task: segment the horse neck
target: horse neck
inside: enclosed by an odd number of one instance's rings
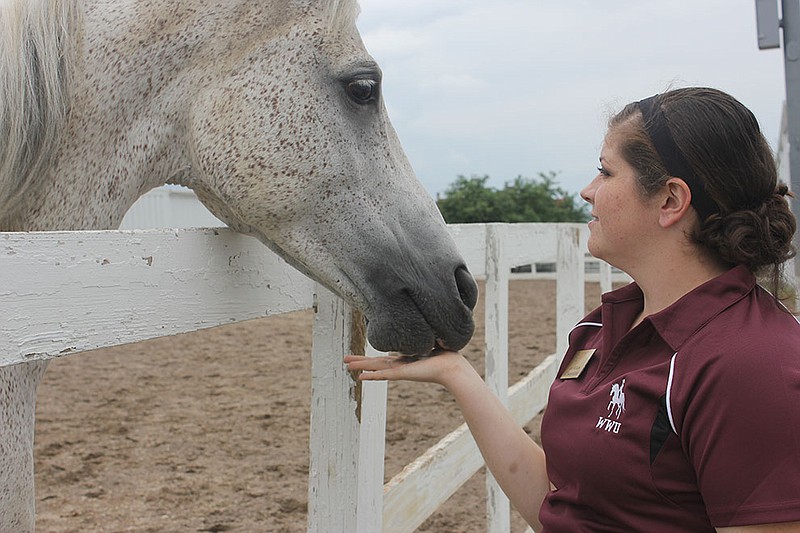
[[[135,4],[126,4],[128,10],[88,0],[82,14],[83,36],[70,92],[75,95],[69,106],[70,111],[44,166],[37,172],[24,196],[5,217],[0,212],[0,231],[106,229],[117,228],[127,210],[145,191],[169,181],[178,181],[188,165],[184,144],[186,126],[181,122],[186,113],[181,107],[190,98],[175,97],[183,83],[181,61],[168,47],[154,45],[149,49],[138,44],[141,39],[156,39],[137,26]]]
[[[71,109],[50,165],[44,169],[11,218],[3,220],[0,213],[0,230],[105,229],[118,227],[127,209],[147,190],[168,182],[191,186],[193,159],[188,118],[198,90],[260,43],[293,22],[298,13],[287,1],[259,2],[233,0],[208,6],[206,0],[188,0],[178,3],[161,0],[142,0],[120,4],[86,0],[82,15],[83,24],[82,63],[76,70]]]
[[[192,186],[194,158],[191,147],[189,118],[192,104],[203,85],[217,82],[222,74],[276,32],[283,32],[314,9],[291,7],[288,1],[258,2],[243,0],[218,3],[209,8],[204,0],[186,0],[180,3],[152,0],[120,4],[85,0],[83,19],[82,63],[76,69],[70,112],[49,165],[45,167],[11,218],[0,217],[0,230],[106,229],[118,227],[127,209],[146,191],[167,182]],[[348,4],[343,0],[331,5]]]
[[[76,142],[84,135],[106,135],[107,133],[81,121],[75,121],[74,127],[68,128],[53,164],[46,168],[34,188],[28,191],[24,200],[8,219],[0,219],[0,231],[33,231],[99,229],[112,229],[118,227],[125,213],[144,192],[166,181],[157,177],[156,167],[161,166],[158,158],[147,161],[148,151],[139,154],[142,160],[133,156],[116,154],[130,154],[128,141],[119,142],[103,147],[102,143]],[[86,131],[74,131],[85,127]],[[117,132],[110,132],[113,138]]]

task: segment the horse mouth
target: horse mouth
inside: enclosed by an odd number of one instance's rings
[[[367,331],[370,342],[378,351],[395,352],[412,357],[423,357],[435,355],[445,351],[457,351],[467,344],[474,330],[474,324],[471,311],[462,301],[452,302],[449,312],[443,313],[436,309],[425,309],[424,302],[431,299],[415,298],[414,291],[406,288],[397,292],[390,306],[384,307],[367,319]]]

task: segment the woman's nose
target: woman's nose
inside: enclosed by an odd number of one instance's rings
[[[589,204],[593,204],[594,184],[594,179],[579,192],[581,198]]]

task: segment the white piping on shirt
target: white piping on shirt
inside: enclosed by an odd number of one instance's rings
[[[587,326],[602,327],[602,323],[590,322],[582,322],[577,324],[573,327],[571,331],[572,331],[582,326]]]
[[[772,292],[768,290],[764,287],[759,284],[755,284],[757,288],[762,290],[768,294],[775,299],[780,306],[789,314],[800,324],[800,317],[797,316],[788,309],[785,304],[772,294]]]
[[[574,331],[578,328],[583,326],[596,327],[602,327],[602,323],[592,322],[581,322],[572,327],[574,328],[572,328],[567,334],[568,344],[569,346],[569,339],[571,335],[572,332]]]
[[[677,429],[676,429],[673,417],[671,406],[671,392],[673,380],[674,373],[674,369],[677,352],[675,352],[671,359],[666,392],[666,397],[665,401],[666,405],[667,413],[670,425],[674,433],[678,435]]]
[[[780,304],[784,311],[788,313],[800,324],[800,317],[797,316],[793,313],[780,301],[777,302]]]

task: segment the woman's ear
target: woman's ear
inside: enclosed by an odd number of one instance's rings
[[[691,192],[687,184],[682,179],[673,177],[668,180],[665,185],[663,198],[660,206],[659,219],[659,224],[665,228],[669,227],[684,219],[691,206]]]

